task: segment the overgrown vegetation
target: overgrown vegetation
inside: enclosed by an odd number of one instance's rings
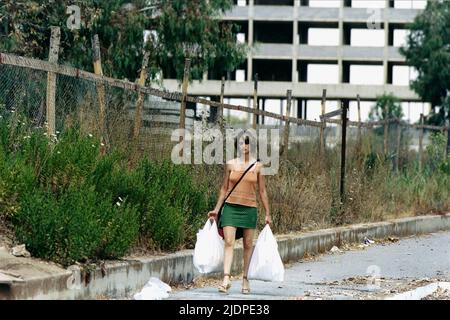
[[[122,256],[138,243],[148,249],[159,250],[174,250],[192,242],[207,210],[211,205],[210,192],[194,181],[192,172],[186,166],[175,166],[170,161],[152,162],[145,158],[131,168],[124,153],[116,149],[105,155],[101,156],[99,139],[92,135],[82,135],[77,125],[67,129],[56,138],[47,137],[44,128],[32,128],[25,117],[14,112],[2,112],[0,123],[0,220],[14,227],[18,241],[25,243],[33,255],[65,264],[93,259],[116,258]]]
[[[25,243],[33,255],[67,265],[78,261],[117,258],[137,249],[170,251],[194,246],[196,233],[205,221],[206,214],[215,204],[224,169],[219,165],[175,165],[167,160],[170,153],[158,153],[162,143],[166,149],[171,142],[167,139],[145,144],[138,154],[120,143],[103,155],[98,136],[87,133],[76,121],[68,122],[63,132],[54,137],[47,137],[45,128],[33,127],[24,115],[2,109],[0,121],[0,223],[15,232],[17,242]],[[378,221],[388,218],[409,215],[447,212],[450,208],[450,158],[445,158],[445,136],[439,133],[431,136],[431,143],[426,147],[422,169],[418,165],[418,153],[405,147],[400,154],[402,164],[396,172],[392,154],[383,155],[383,140],[377,130],[362,134],[361,144],[349,136],[347,159],[346,192],[347,200],[342,208],[339,204],[339,144],[334,148],[327,147],[325,156],[319,153],[317,141],[307,141],[295,144],[289,149],[288,160],[281,162],[279,174],[266,178],[273,219],[274,232],[283,233],[361,222]],[[260,224],[264,215],[260,204]]]

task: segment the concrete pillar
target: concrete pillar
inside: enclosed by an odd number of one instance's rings
[[[384,84],[385,86],[388,82],[389,68],[389,0],[387,0],[386,3],[386,8],[383,10],[384,14],[384,22],[385,40],[384,55],[383,59],[384,75]]]
[[[253,76],[253,72],[252,63],[253,55],[252,51],[253,49],[254,27],[253,19],[254,15],[254,0],[249,0],[249,4],[248,31],[248,44],[250,48],[249,52],[247,56],[247,81],[252,81]]]
[[[293,17],[293,50],[292,71],[292,82],[297,84],[298,80],[297,61],[299,45],[298,32],[298,12],[300,5],[300,0],[295,0],[294,4]]]
[[[337,56],[338,62],[338,83],[342,83],[343,81],[343,56],[344,36],[344,1],[340,1],[339,16],[339,39],[338,58]]]

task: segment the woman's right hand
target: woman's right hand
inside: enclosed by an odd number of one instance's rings
[[[212,220],[213,219],[217,219],[218,212],[217,210],[213,210],[208,213],[208,217]]]

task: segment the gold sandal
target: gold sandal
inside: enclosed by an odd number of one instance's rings
[[[241,294],[250,294],[250,288],[242,288],[241,292],[243,293]],[[243,276],[243,280],[247,280],[248,283],[248,279],[247,276]]]
[[[228,291],[231,287],[231,282],[226,285],[221,284],[218,289],[219,292],[223,293],[227,293]],[[230,278],[230,274],[224,274],[224,277],[227,276]]]

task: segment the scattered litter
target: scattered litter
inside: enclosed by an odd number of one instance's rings
[[[341,253],[344,252],[337,247],[337,246],[333,246],[330,251],[332,253]]]
[[[25,244],[23,244],[12,248],[12,250],[11,254],[17,257],[31,257],[31,255],[26,249]]]
[[[388,240],[391,242],[398,242],[399,240],[399,238],[395,237],[388,237]]]
[[[374,243],[376,242],[366,237],[364,239],[364,243],[365,245],[369,245]]]
[[[158,278],[152,277],[140,292],[134,295],[134,300],[159,300],[168,298],[169,294],[172,290],[170,286],[163,282]]]

